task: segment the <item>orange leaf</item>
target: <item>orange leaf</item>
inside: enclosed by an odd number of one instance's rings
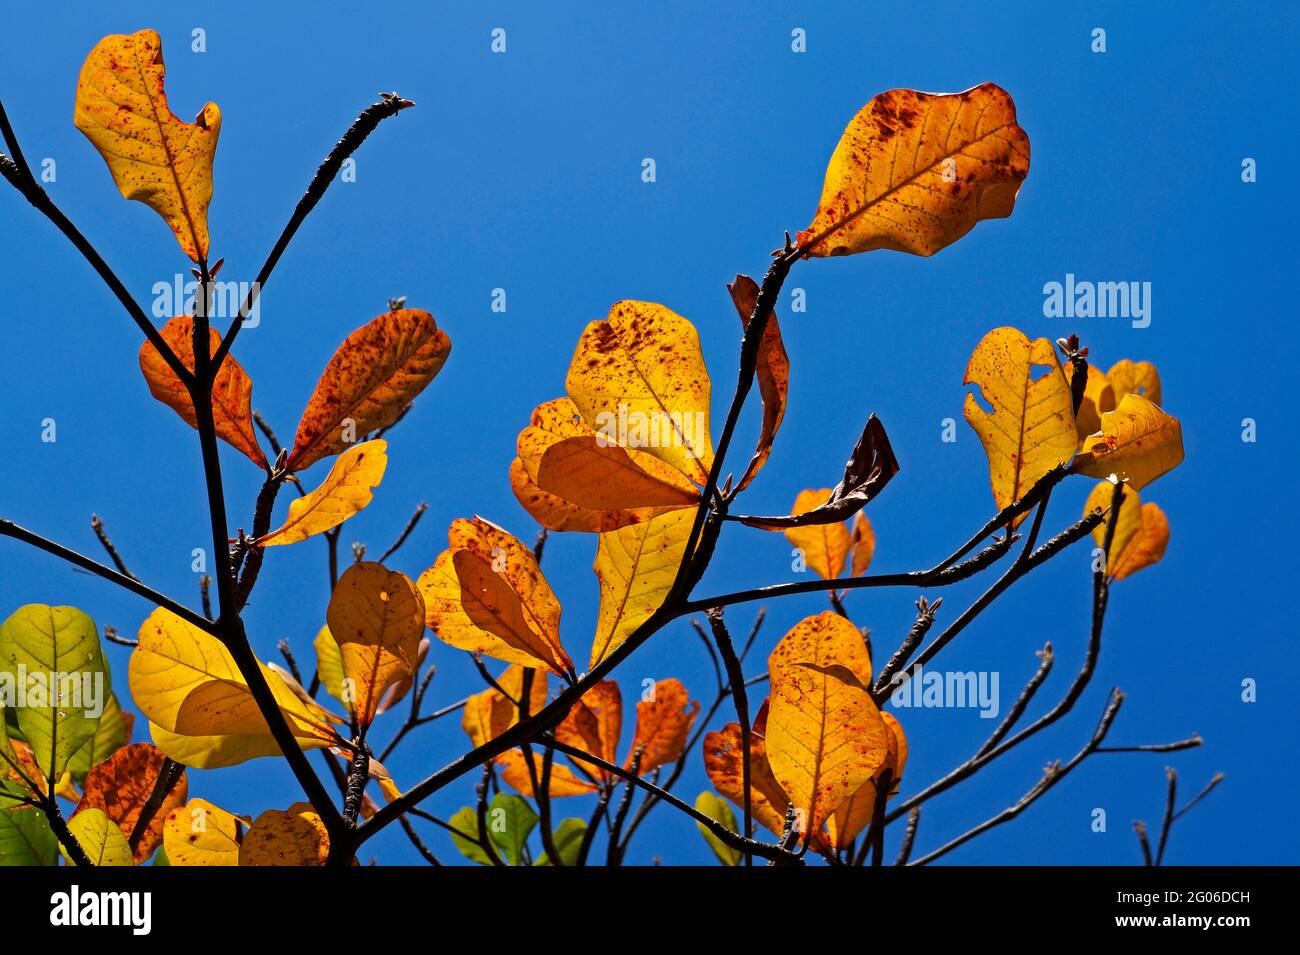
[[[906,738],[898,721],[892,714],[882,712],[881,716],[890,732],[886,761],[876,774],[835,811],[827,821],[827,825],[831,843],[837,851],[845,848],[870,822],[873,816],[880,785],[886,772],[890,773],[891,783],[889,797],[896,795],[907,756],[907,745]]]
[[[290,471],[301,471],[317,461],[346,449],[359,436],[390,426],[442,369],[452,346],[447,334],[438,328],[432,314],[422,310],[402,309],[382,314],[348,336],[329,361],[300,420],[287,465]]]
[[[268,810],[257,817],[244,837],[240,848],[238,862],[239,866],[324,866],[328,860],[329,848],[328,830],[310,803],[296,803],[286,811]]]
[[[475,747],[481,746],[500,735],[519,721],[519,708],[513,701],[521,696],[525,669],[518,665],[510,665],[496,680],[509,697],[492,687],[468,698],[462,717],[462,727]],[[547,673],[542,670],[535,670],[529,698],[529,714],[536,714],[547,702]]]
[[[754,820],[775,834],[780,835],[784,828],[786,812],[790,801],[772,773],[767,756],[765,738],[758,728],[768,706],[764,702],[752,733],[750,750],[751,810]],[[722,730],[706,733],[704,739],[704,758],[706,770],[710,780],[717,791],[743,810],[744,801],[741,728],[738,723],[733,722],[724,726]]]
[[[644,776],[659,767],[679,760],[683,754],[689,733],[700,710],[700,701],[691,701],[683,684],[675,678],[655,681],[652,699],[637,702],[637,718],[634,739],[625,766],[630,768],[633,754],[640,747],[643,752],[638,771]]]
[[[506,752],[497,758],[503,780],[527,798],[536,798],[532,782],[532,775],[525,755],[519,748]],[[565,765],[553,762],[548,793],[550,797],[555,798],[584,795],[597,791],[598,787],[593,783],[581,778]],[[534,747],[533,754],[533,765],[540,783],[543,774],[542,755]]]
[[[874,531],[869,521],[863,513],[859,512],[854,518],[851,530],[851,574],[856,577],[864,574],[871,564],[874,554],[876,542]]]
[[[230,444],[262,468],[268,468],[267,460],[254,434],[251,406],[252,381],[234,357],[227,355],[213,384],[212,409],[216,435]],[[153,397],[174,410],[192,427],[196,427],[196,415],[189,393],[152,343],[146,341],[141,347],[139,355],[140,367]],[[193,319],[189,316],[178,316],[168,321],[159,332],[187,370],[193,372],[195,366],[193,346]],[[220,345],[220,336],[216,329],[209,328],[210,354],[215,353]]]
[[[91,769],[86,777],[82,795],[74,815],[90,808],[100,809],[129,838],[163,768],[165,757],[161,750],[149,743],[135,743],[119,749],[105,761]],[[164,822],[168,813],[184,805],[188,791],[186,776],[183,770],[173,787],[166,793],[161,804],[143,833],[134,853],[136,864],[144,862],[162,842]]]
[[[814,256],[850,254],[884,248],[928,257],[966,234],[979,220],[1009,216],[1029,167],[1029,141],[1016,122],[1015,106],[1008,93],[988,82],[960,94],[929,94],[906,89],[891,90],[875,96],[850,122],[830,159],[820,202],[811,225],[797,236],[798,246]]]
[[[1163,556],[1168,546],[1170,533],[1167,519],[1163,512],[1155,503],[1143,503],[1141,510],[1141,526],[1122,553],[1111,571],[1111,576],[1117,580],[1123,579],[1159,561]]]
[[[737,486],[737,490],[742,490],[750,484],[769,458],[775,437],[784,418],[789,388],[790,363],[785,349],[776,315],[772,312],[767,319],[757,357],[756,376],[762,402],[762,423],[754,454]],[[757,303],[759,286],[752,278],[738,274],[728,290],[737,309],[743,327],[747,329]]]
[[[787,528],[784,533],[788,541],[803,552],[805,565],[820,577],[827,580],[838,578],[842,573],[853,542],[849,531],[841,521],[833,523]],[[832,493],[830,488],[804,490],[797,495],[792,512],[793,516],[811,512],[826,503]]]
[[[1141,489],[1182,462],[1184,455],[1180,422],[1149,400],[1133,392],[1122,397],[1116,410],[1102,414],[1100,432],[1085,439],[1072,468],[1074,472],[1103,479],[1113,473],[1127,479],[1134,490]]]
[[[617,763],[617,752],[622,726],[622,704],[620,688],[614,680],[602,680],[592,686],[572,708],[555,730],[557,740],[601,758],[610,763]],[[600,780],[611,778],[607,771],[581,759],[574,758],[574,763],[583,773]]]

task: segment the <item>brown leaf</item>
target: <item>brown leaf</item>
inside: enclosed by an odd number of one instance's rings
[[[638,771],[644,776],[659,767],[681,759],[691,729],[700,709],[700,701],[691,701],[683,684],[674,678],[655,681],[652,699],[637,702],[637,717],[634,739],[624,766],[630,768],[633,756],[638,748],[643,749]]]
[[[767,319],[757,357],[756,378],[762,402],[762,424],[754,453],[737,486],[737,490],[742,490],[750,484],[769,458],[775,437],[784,418],[789,388],[790,363],[785,349],[776,315],[772,312]],[[738,274],[728,290],[737,309],[743,327],[747,329],[757,303],[759,292],[759,285],[748,276]]]
[[[163,768],[165,757],[161,750],[149,743],[137,743],[121,748],[87,774],[82,796],[73,816],[89,808],[99,808],[129,838]],[[186,776],[183,770],[176,783],[166,795],[143,834],[134,852],[136,864],[144,862],[162,842],[164,822],[169,812],[185,804],[188,792]]]

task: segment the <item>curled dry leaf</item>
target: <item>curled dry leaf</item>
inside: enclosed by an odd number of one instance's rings
[[[540,569],[532,550],[501,528],[481,518],[454,520],[448,531],[449,546],[416,582],[425,601],[427,626],[443,641],[456,647],[527,667],[544,667],[568,680],[574,668],[559,639],[561,607]]]
[[[450,353],[451,341],[429,312],[412,309],[400,309],[380,315],[349,335],[330,359],[302,415],[286,465],[290,471],[300,471],[321,459],[338,453],[349,447],[348,435],[363,435],[392,425],[441,370]]]
[[[790,362],[784,346],[776,314],[768,315],[758,352],[755,373],[762,404],[762,422],[754,453],[737,486],[738,491],[747,488],[769,458],[774,441],[785,414],[789,388]],[[738,275],[728,288],[743,327],[747,329],[756,307],[760,288],[750,276]]]
[[[1130,392],[1124,396],[1115,411],[1102,414],[1100,431],[1086,439],[1073,466],[1074,472],[1103,479],[1113,473],[1127,479],[1130,487],[1138,491],[1182,462],[1184,455],[1180,423],[1146,398]]]
[[[263,469],[268,469],[268,462],[256,438],[251,411],[252,380],[232,356],[226,356],[214,381],[212,391],[212,412],[216,436],[238,450]],[[189,392],[151,342],[147,341],[141,346],[139,357],[140,368],[153,397],[173,410],[192,427],[197,427],[194,406]],[[193,319],[190,315],[171,318],[159,332],[185,368],[194,372]],[[219,350],[220,336],[216,329],[209,328],[210,355]]]
[[[339,525],[366,507],[373,498],[373,490],[381,483],[387,464],[387,441],[376,439],[353,446],[337,459],[323,482],[313,491],[290,502],[288,515],[283,525],[256,541],[257,546],[272,546],[296,543]]]
[[[607,319],[589,323],[579,341],[566,378],[566,390],[588,425],[613,443],[627,449],[644,450],[703,486],[714,457],[709,429],[710,381],[696,330],[688,320],[659,304],[625,300],[612,306]]]
[[[619,448],[608,434],[599,434],[588,425],[571,399],[564,397],[545,403],[534,410],[529,426],[520,433],[517,444],[518,456],[511,469],[511,485],[520,503],[547,529],[602,532],[645,521],[670,509],[695,507],[700,493],[684,475],[644,450]]]
[[[221,127],[221,112],[214,102],[206,104],[193,123],[186,123],[171,112],[164,88],[165,71],[159,35],[151,29],[132,34],[106,36],[94,47],[84,63],[77,83],[74,121],[103,157],[119,190],[126,199],[142,201],[162,216],[174,233],[184,253],[197,263],[206,260],[209,244],[207,214],[213,191],[212,163]]]
[[[329,847],[328,831],[317,813],[309,803],[296,803],[286,811],[268,810],[257,817],[244,837],[239,851],[238,862],[239,866],[324,866],[328,859]]]
[[[239,864],[240,843],[248,824],[240,818],[201,798],[195,798],[167,813],[162,826],[162,844],[169,864],[173,866],[235,866]]]
[[[1078,439],[1069,384],[1058,362],[1053,344],[1044,337],[1031,342],[1023,333],[1009,326],[990,331],[974,350],[962,383],[975,384],[993,410],[987,412],[971,393],[966,396],[963,415],[981,439],[989,462],[991,487],[999,510],[1022,498],[1027,491],[1052,468],[1070,460],[1076,450]],[[1035,378],[1035,367],[1047,369]],[[1024,520],[1025,514],[1013,521],[1013,526]]]
[[[165,756],[156,746],[146,743],[136,743],[117,750],[110,758],[92,769],[86,777],[82,795],[73,816],[92,808],[102,810],[128,840],[164,766]],[[167,813],[184,804],[188,790],[186,774],[182,771],[171,789],[164,794],[161,804],[141,836],[134,853],[135,864],[143,863],[163,841],[163,824]]]
[[[388,570],[376,562],[363,562],[349,567],[339,580],[331,596],[327,611],[327,629],[337,644],[345,679],[350,679],[358,725],[364,729],[372,722],[381,699],[388,688],[403,679],[409,679],[416,670],[419,644],[425,621],[424,601],[412,582],[402,573]]]
[[[691,701],[684,685],[676,677],[655,681],[652,698],[638,701],[636,727],[631,749],[625,761],[625,766],[630,768],[635,751],[641,748],[642,754],[639,766],[640,774],[645,775],[660,767],[677,761],[682,757],[688,736],[700,709],[700,701]]]
[[[594,667],[620,646],[661,607],[671,588],[683,559],[694,517],[694,510],[674,510],[640,523],[600,535],[593,568],[598,579],[600,596],[597,624],[589,665]]]
[[[968,233],[979,220],[1009,217],[1029,168],[1029,140],[1016,121],[1015,105],[1008,93],[989,82],[957,94],[930,94],[900,88],[876,95],[849,123],[829,162],[819,206],[811,224],[797,236],[798,246],[812,256],[842,255],[885,248],[928,257]]]

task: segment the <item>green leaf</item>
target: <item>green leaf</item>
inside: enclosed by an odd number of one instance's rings
[[[492,841],[501,852],[504,860],[514,867],[519,865],[528,838],[538,821],[538,817],[527,801],[518,795],[499,792],[493,799],[488,810],[487,822]]]
[[[128,735],[127,721],[115,694],[110,697],[93,735],[71,758],[67,767],[77,784],[81,785],[90,769],[104,761],[126,743]]]
[[[587,828],[586,823],[580,818],[565,818],[553,832],[552,840],[563,866],[575,866]],[[548,866],[553,864],[548,852],[534,864],[540,866]]]
[[[481,846],[472,840],[473,835],[477,833],[482,837],[478,827],[477,812],[472,807],[463,807],[450,818],[449,823],[453,827],[450,833],[453,844],[465,857],[481,865],[492,865],[491,860]]]
[[[13,797],[21,797],[24,793],[23,787],[0,780],[0,866],[54,866],[58,858],[58,842],[44,813],[35,807],[17,805]]]
[[[68,822],[68,828],[94,866],[134,866],[134,856],[126,837],[118,826],[110,820],[103,810],[96,808],[89,808],[75,814]]]
[[[696,810],[713,819],[732,831],[736,831],[736,821],[730,806],[711,791],[705,791],[700,793],[695,802]],[[696,825],[717,858],[725,866],[737,866],[741,857],[740,851],[726,844],[702,824],[697,821]]]
[[[106,697],[105,665],[96,627],[90,617],[76,608],[30,604],[16,610],[0,627],[0,674],[6,674],[14,687],[24,691],[16,706],[18,727],[33,749],[37,764],[48,779],[61,776],[72,755],[94,735]]]

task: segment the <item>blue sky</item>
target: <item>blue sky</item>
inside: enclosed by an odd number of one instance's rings
[[[619,298],[659,301],[696,322],[713,375],[717,418],[733,383],[738,324],[723,285],[738,271],[760,276],[769,250],[812,217],[828,157],[849,118],[874,94],[894,86],[953,92],[990,80],[1011,91],[1032,144],[1032,167],[1012,219],[988,223],[930,260],[886,252],[798,265],[779,311],[793,366],[790,408],[771,463],[744,499],[749,512],[783,511],[800,488],[832,485],[869,412],[886,423],[904,470],[869,512],[878,537],[875,570],[906,570],[934,563],[993,512],[983,450],[961,417],[965,360],[986,330],[1009,323],[1036,337],[1079,333],[1103,368],[1122,357],[1155,361],[1164,381],[1164,407],[1183,421],[1187,461],[1143,494],[1167,512],[1173,540],[1164,562],[1114,587],[1098,675],[1073,714],[1009,758],[926,806],[917,848],[926,852],[1015,800],[1052,758],[1068,758],[1088,738],[1111,685],[1128,694],[1111,739],[1116,744],[1163,742],[1200,732],[1207,746],[1174,756],[1098,755],[1019,819],[949,856],[955,863],[1128,864],[1139,858],[1130,820],[1159,820],[1166,762],[1177,767],[1188,795],[1220,769],[1228,781],[1173,831],[1169,863],[1295,863],[1297,627],[1287,606],[1295,453],[1285,408],[1297,385],[1284,322],[1295,298],[1281,261],[1294,257],[1294,8],[1105,3],[1048,10],[1039,5],[867,3],[572,6],[401,4],[382,13],[357,4],[315,3],[309,15],[234,1],[200,13],[169,4],[25,6],[7,13],[0,90],[31,164],[56,160],[51,193],[141,299],[189,265],[153,211],[120,199],[99,156],[71,123],[74,86],[82,58],[102,35],[153,27],[163,36],[172,109],[189,118],[210,98],[224,111],[210,224],[224,279],[251,279],[322,156],[379,90],[396,90],[419,105],[381,127],[357,156],[356,182],[334,184],[265,289],[260,326],[241,335],[235,354],[255,380],[254,402],[286,439],[334,347],[396,294],[433,313],[455,342],[450,362],[391,440],[389,472],[372,505],[342,535],[382,551],[421,500],[431,509],[393,565],[414,577],[434,561],[452,518],[481,513],[530,541],[536,527],[514,500],[505,478],[517,433],[536,404],[559,395],[578,333]],[[95,555],[89,515],[101,514],[131,569],[158,588],[197,604],[189,553],[208,539],[195,434],[149,396],[136,364],[139,333],[69,245],[11,190],[0,198],[0,300],[3,312],[0,514]],[[1076,548],[1016,587],[939,658],[947,669],[999,671],[1005,708],[1034,669],[1033,651],[1050,639],[1059,663],[1034,712],[1060,695],[1083,655],[1090,593],[1087,547]],[[328,601],[323,541],[270,553],[246,620],[264,658],[286,637],[306,665]],[[0,542],[0,615],[30,601],[78,605],[104,624],[132,633],[150,609],[141,601],[11,541]],[[912,748],[904,790],[914,791],[972,753],[991,728],[974,710],[902,711]],[[1152,282],[1152,323],[1043,317],[1043,284],[1079,279]],[[590,535],[552,538],[543,567],[564,604],[564,640],[584,659],[597,608]],[[619,674],[629,712],[642,678],[676,676],[708,704],[713,672],[695,636],[679,621],[638,652]],[[191,774],[191,791],[241,814],[286,806],[299,792],[284,763],[263,759],[233,770]],[[738,528],[726,535],[700,594],[793,579],[783,538]],[[641,831],[629,861],[704,862],[712,859],[690,820],[660,808]],[[388,767],[406,785],[455,756],[467,743],[454,718],[418,731]],[[911,625],[913,591],[851,595],[848,609],[888,653]],[[228,448],[223,454],[232,526],[249,525],[260,473]],[[480,688],[462,653],[437,643],[434,707]],[[750,672],[791,624],[826,605],[816,595],[771,605]],[[1078,478],[1055,495],[1048,529],[1076,520],[1091,484]],[[370,845],[382,862],[416,860],[396,826]],[[428,802],[443,817],[473,798],[466,779]],[[978,582],[946,592],[941,624],[983,589]],[[691,800],[707,783],[697,752],[678,789]],[[444,861],[458,859],[445,834],[428,827],[424,837]],[[108,650],[124,694],[127,650]],[[489,52],[492,28],[507,29],[507,53]],[[743,462],[758,414],[754,409],[737,444]],[[807,313],[788,314],[794,288],[806,290]],[[939,440],[945,417],[958,419],[958,441]],[[589,815],[587,801],[558,805],[559,815]],[[1258,182],[1242,183],[1243,158],[1257,160]],[[189,51],[193,28],[206,30],[207,52]],[[1241,702],[1242,680],[1258,682],[1258,702]],[[643,158],[656,159],[657,182],[640,181]],[[53,417],[58,441],[41,442],[41,420]],[[1242,419],[1256,419],[1258,441],[1242,442]],[[791,52],[792,29],[806,30],[807,52]],[[506,289],[507,312],[491,311],[492,289]],[[1107,810],[1107,832],[1091,831],[1094,808]],[[1106,29],[1106,53],[1089,50],[1096,27]],[[731,614],[738,631],[753,619],[751,605]]]

